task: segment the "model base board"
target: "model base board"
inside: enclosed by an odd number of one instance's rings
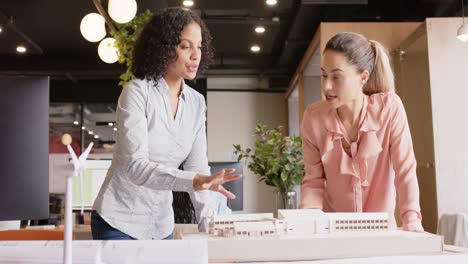
[[[378,256],[435,254],[443,252],[443,244],[442,237],[428,233],[418,233],[395,230],[386,232],[317,234],[308,236],[290,235],[271,237],[239,238],[233,237],[222,237],[210,235],[204,233],[190,234],[183,234],[181,239],[208,239],[208,257],[211,262],[222,262],[281,261],[314,260],[325,259],[350,258]]]

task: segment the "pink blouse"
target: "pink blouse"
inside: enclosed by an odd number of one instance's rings
[[[326,212],[388,212],[391,224],[395,226],[394,214],[396,195],[395,188],[398,193],[398,204],[404,228],[411,225],[421,226],[421,217],[419,201],[419,191],[416,173],[416,160],[414,155],[412,141],[405,111],[401,100],[395,93],[380,93],[369,96],[364,95],[363,106],[360,118],[358,137],[356,142],[351,143],[339,118],[336,111],[325,100],[308,106],[304,115],[301,130],[303,145],[303,154],[305,166],[305,176],[302,183],[300,208],[320,208]],[[351,157],[346,153],[342,145],[342,139],[351,145]]]

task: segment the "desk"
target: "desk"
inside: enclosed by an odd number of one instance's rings
[[[75,225],[73,229],[73,233],[75,241],[76,240],[93,240],[91,230],[91,226],[89,225]],[[180,239],[182,233],[193,233],[198,232],[198,225],[196,224],[175,224],[174,231],[174,239]],[[52,226],[48,226],[45,228],[41,228],[41,226],[35,226],[30,229],[49,229],[62,230],[63,232],[63,226],[57,227]]]
[[[75,240],[92,240],[91,228],[90,225],[76,225],[73,229],[73,235],[74,233]],[[174,239],[180,239],[182,233],[193,233],[198,232],[198,225],[196,224],[175,224],[174,231]]]

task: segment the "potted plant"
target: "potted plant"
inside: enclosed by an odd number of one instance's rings
[[[293,186],[301,184],[302,178],[304,174],[304,164],[302,154],[302,142],[300,136],[283,136],[281,126],[268,130],[264,124],[258,121],[254,135],[257,139],[255,143],[255,150],[248,148],[244,149],[239,145],[233,145],[235,149],[234,153],[238,157],[238,161],[245,159],[249,169],[259,177],[259,182],[263,181],[268,185],[273,186],[277,191],[282,203],[279,207],[284,208],[291,209],[296,207],[295,196],[293,190]],[[295,201],[290,201],[292,197]]]

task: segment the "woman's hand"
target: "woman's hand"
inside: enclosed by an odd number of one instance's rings
[[[403,226],[403,230],[413,232],[421,232],[419,233],[425,232],[423,227],[420,221],[413,221],[415,222],[411,222],[406,225]]]
[[[221,184],[239,179],[242,176],[238,174],[232,175],[226,175],[231,174],[236,170],[231,168],[232,169],[224,169],[216,173],[211,176],[197,174],[193,180],[193,186],[195,191],[208,190],[219,192],[225,196],[229,199],[235,199],[235,195],[224,188]]]
[[[403,221],[403,230],[413,232],[424,232],[424,229],[421,222],[421,218],[417,213],[413,211],[410,211],[405,214],[404,214],[402,219]]]

